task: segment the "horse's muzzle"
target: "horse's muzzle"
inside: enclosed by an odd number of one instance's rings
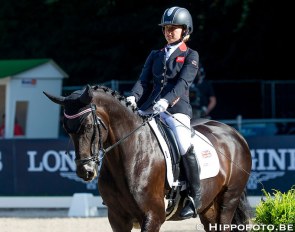
[[[85,181],[90,181],[94,179],[97,175],[97,164],[93,162],[89,162],[88,164],[80,165],[77,166],[77,170],[76,171],[77,175]]]

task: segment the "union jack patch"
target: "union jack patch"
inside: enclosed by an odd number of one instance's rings
[[[195,66],[197,66],[197,61],[193,60],[192,60],[192,64]]]
[[[184,63],[185,57],[180,57],[180,56],[176,58],[176,62],[183,63]]]
[[[201,154],[203,158],[208,158],[212,156],[211,152],[208,150],[204,150],[206,151],[202,151]]]

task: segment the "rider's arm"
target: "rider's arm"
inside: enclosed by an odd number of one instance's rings
[[[152,78],[152,70],[153,58],[156,51],[153,50],[148,57],[145,63],[140,76],[138,80],[134,86],[131,91],[133,96],[135,97],[136,102],[139,100],[144,93],[144,92],[148,90],[148,86],[150,81]]]

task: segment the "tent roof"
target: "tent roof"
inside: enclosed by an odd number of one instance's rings
[[[0,60],[0,78],[4,78],[10,76],[15,75],[19,73],[23,72],[38,66],[48,62],[51,60],[49,59],[21,59],[17,60]]]

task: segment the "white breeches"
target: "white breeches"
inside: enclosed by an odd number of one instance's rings
[[[175,136],[180,150],[180,154],[183,155],[185,154],[191,145],[191,136],[190,123],[190,119],[187,115],[179,113],[173,114],[173,117],[163,112],[164,113],[160,113],[160,117],[167,123],[172,130]]]

